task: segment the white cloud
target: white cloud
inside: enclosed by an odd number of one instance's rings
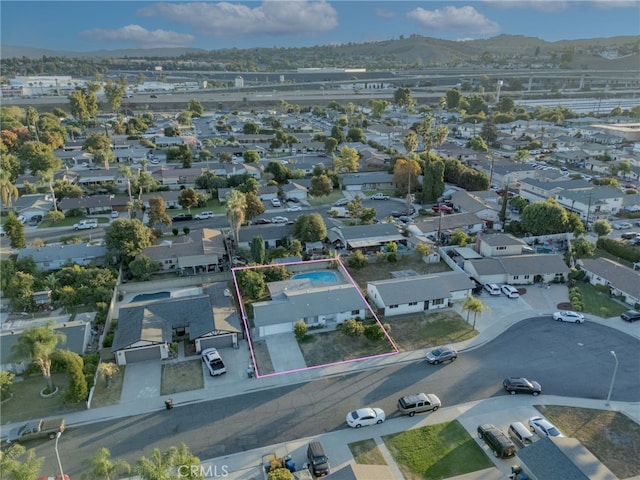
[[[118,29],[95,29],[83,31],[79,35],[83,38],[93,41],[126,41],[135,43],[138,47],[145,48],[160,48],[185,46],[191,43],[195,40],[195,36],[188,34],[183,34],[159,29],[151,31],[144,28],[138,25],[128,25]]]
[[[224,2],[214,3],[158,3],[144,7],[137,12],[143,16],[160,16],[177,23],[188,25],[201,34],[214,37],[237,37],[249,35],[299,35],[333,30],[338,24],[337,13],[334,8],[325,1],[311,3],[306,0],[289,0],[285,1],[265,0],[258,6],[253,8],[237,3]]]
[[[445,8],[433,10],[426,10],[419,7],[408,13],[407,16],[415,20],[424,28],[441,31],[447,30],[460,33],[466,35],[477,35],[490,36],[498,34],[500,30],[499,25],[486,17],[470,6],[458,7],[447,6]]]

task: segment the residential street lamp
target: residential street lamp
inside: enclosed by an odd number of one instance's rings
[[[610,404],[610,399],[618,367],[618,360],[615,351],[610,351],[615,360],[615,365],[613,373],[609,390],[607,398],[606,405],[609,406]]]
[[[59,468],[61,480],[65,480],[65,476],[63,470],[59,454],[58,447],[58,441],[62,433],[62,429],[58,429],[58,431],[56,435],[55,446],[55,451]]]

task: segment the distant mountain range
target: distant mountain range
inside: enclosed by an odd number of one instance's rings
[[[485,40],[451,41],[416,35],[411,35],[397,39],[365,43],[352,43],[341,45],[321,45],[312,47],[286,48],[286,55],[295,58],[306,59],[307,63],[318,58],[330,59],[337,56],[367,64],[389,61],[409,65],[448,64],[478,59],[484,54],[490,54],[494,59],[527,58],[533,63],[540,59],[571,52],[574,67],[602,63],[606,66],[594,66],[594,68],[625,68],[637,69],[639,64],[640,44],[638,37],[624,36],[548,42],[537,38],[514,35],[502,35]],[[85,52],[59,51],[9,45],[0,45],[0,56],[4,59],[25,57],[38,60],[44,57],[66,57],[102,59],[113,58],[175,58],[185,56],[191,59],[205,59],[214,54],[223,58],[227,52],[231,55],[258,53],[266,55],[283,55],[282,49],[260,48],[237,50],[207,50],[195,48],[167,48],[104,50]]]

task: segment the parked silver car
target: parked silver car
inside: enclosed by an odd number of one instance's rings
[[[430,351],[426,355],[426,359],[428,363],[433,364],[439,364],[445,361],[449,361],[452,362],[456,360],[458,355],[457,351],[451,347],[440,347]]]

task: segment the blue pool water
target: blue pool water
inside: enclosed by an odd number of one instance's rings
[[[170,292],[164,291],[165,292],[146,293],[137,295],[132,299],[131,303],[136,302],[140,302],[161,299],[170,298]]]
[[[298,274],[293,276],[292,279],[309,279],[313,282],[322,283],[338,283],[338,277],[336,273],[331,271],[317,271],[313,272],[310,272]]]

